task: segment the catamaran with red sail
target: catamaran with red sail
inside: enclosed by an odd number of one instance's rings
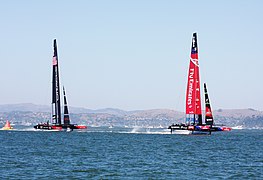
[[[63,86],[64,106],[64,117],[63,122],[62,124],[61,117],[61,106],[60,91],[59,72],[58,59],[57,46],[56,39],[54,39],[54,52],[52,64],[52,118],[51,123],[47,122],[48,123],[40,123],[34,126],[35,129],[46,130],[55,130],[59,131],[64,130],[70,131],[74,129],[85,129],[88,127],[84,125],[70,124],[69,112],[66,98],[65,89]]]
[[[223,126],[215,126],[213,118],[210,104],[207,91],[206,84],[204,84],[205,98],[206,105],[205,120],[205,124],[202,123],[202,114],[201,101],[200,82],[199,65],[198,52],[197,37],[197,33],[193,33],[191,50],[189,70],[188,73],[188,77],[186,95],[186,119],[185,123],[178,124],[174,124],[168,127],[171,131],[171,133],[186,134],[210,134],[214,131],[230,131],[231,128]]]

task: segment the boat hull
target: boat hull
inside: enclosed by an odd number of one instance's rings
[[[8,131],[9,130],[13,130],[13,128],[1,128],[0,130],[4,130]]]
[[[184,130],[177,130],[179,129],[171,131],[172,134],[185,135],[208,135],[212,133],[205,131],[198,131]]]
[[[210,135],[211,133],[209,126],[203,125],[205,126],[196,126],[181,124],[175,124],[177,125],[172,125],[167,128],[171,130],[171,134],[178,134],[195,135]]]
[[[43,124],[38,124],[34,126],[35,129],[40,130],[55,131],[53,130],[57,131],[61,131],[71,129],[71,130],[76,129],[87,129],[87,126],[83,125],[70,124],[68,125],[63,124],[59,125],[55,124],[49,124],[45,123]]]
[[[87,129],[87,126],[83,125],[75,125],[75,127],[74,125],[75,129]]]
[[[230,131],[233,129],[231,127],[223,126],[212,126],[211,129],[211,131],[215,132],[222,131]]]
[[[211,133],[211,131],[198,131],[186,130],[182,130],[174,129],[176,130],[171,130],[171,134],[187,135],[210,135]]]
[[[232,129],[232,128],[224,126],[219,126],[201,125],[194,125],[178,124],[172,125],[167,128],[170,129],[172,134],[195,134],[199,135],[204,134],[208,134],[208,135],[212,133],[213,132],[227,131],[231,131]]]
[[[38,124],[33,127],[37,130],[41,130],[54,131],[54,130],[58,131],[62,130],[62,126],[61,125],[57,125],[43,124]]]

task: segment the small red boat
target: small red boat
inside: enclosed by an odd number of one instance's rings
[[[7,119],[5,126],[0,130],[12,130],[13,128],[10,124],[10,123]]]

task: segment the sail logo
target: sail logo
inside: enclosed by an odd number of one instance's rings
[[[189,69],[189,77],[188,94],[187,103],[190,109],[191,108],[192,108],[193,91],[194,79],[194,69],[192,68],[193,69]]]
[[[194,65],[199,66],[198,59],[191,58],[190,61],[193,62]]]
[[[52,63],[53,65],[57,65],[57,57],[55,56],[54,55]]]
[[[197,50],[197,40],[195,36],[193,36],[192,41],[192,49]]]
[[[206,121],[208,122],[209,121],[213,121],[213,119],[209,118],[207,118]]]

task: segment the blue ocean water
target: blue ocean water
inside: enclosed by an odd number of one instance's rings
[[[0,164],[0,173],[1,179],[263,179],[263,130],[234,130],[230,132],[220,132],[214,133],[210,136],[179,135],[171,134],[165,129],[140,129],[118,128],[98,127],[79,132],[75,131],[71,132],[43,132],[20,128],[20,129],[12,131],[0,131],[0,149],[1,153]]]

